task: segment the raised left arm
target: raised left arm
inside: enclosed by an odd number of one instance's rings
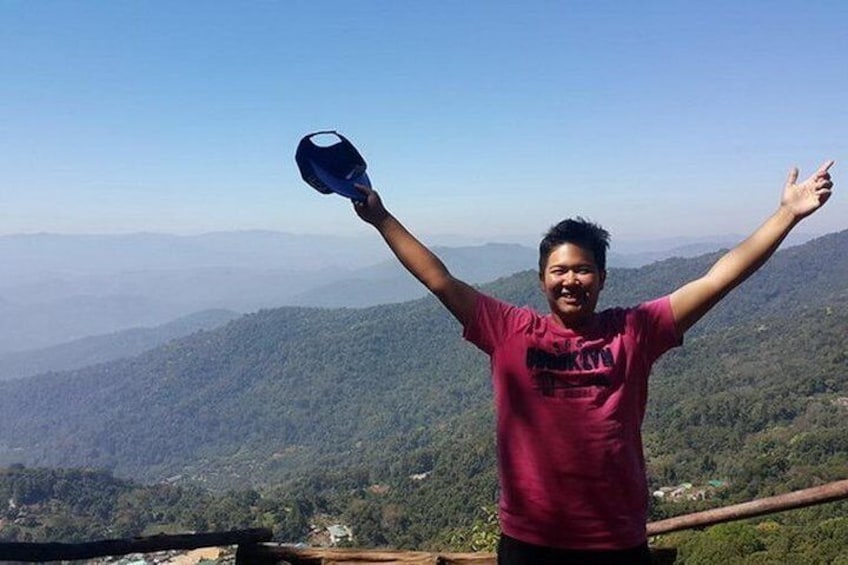
[[[833,186],[828,170],[835,163],[831,160],[824,163],[816,172],[803,182],[797,184],[798,168],[791,169],[777,211],[770,217],[752,234],[740,244],[720,258],[704,276],[688,283],[672,293],[670,297],[672,311],[679,333],[683,334],[734,288],[759,269],[771,256],[791,230],[800,220],[816,211],[829,199]]]

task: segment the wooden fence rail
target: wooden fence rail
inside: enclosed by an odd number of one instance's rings
[[[652,536],[687,529],[700,528],[725,522],[738,520],[835,501],[848,498],[848,480],[842,480],[815,487],[780,495],[773,496],[744,503],[671,518],[647,524],[648,535]]]
[[[82,543],[32,543],[20,542],[0,543],[0,561],[36,562],[91,559],[99,557],[126,555],[136,553],[150,553],[171,550],[180,550],[248,544],[254,544],[270,541],[273,537],[270,529],[258,528],[211,533],[168,535],[160,535],[127,539],[105,540]]]
[[[310,548],[304,548],[275,544],[259,544],[250,546],[240,546],[237,560],[254,565],[282,565],[283,563],[293,565],[341,565],[384,564],[409,565],[495,565],[495,557],[494,553],[433,553],[416,551]]]
[[[263,543],[263,544],[239,546],[237,561],[254,565],[347,565],[384,564],[407,565],[496,565],[496,555],[492,553],[430,553],[426,552],[348,549],[304,548]],[[677,551],[673,548],[651,548],[653,565],[672,565],[676,559]]]

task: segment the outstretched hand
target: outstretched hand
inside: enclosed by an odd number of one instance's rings
[[[790,171],[781,200],[781,205],[788,210],[799,219],[808,216],[822,206],[831,196],[833,185],[828,169],[834,164],[834,160],[828,160],[814,173],[801,183],[797,183],[799,172],[796,166]]]
[[[369,187],[358,184],[354,187],[365,196],[365,200],[358,200],[353,202],[354,210],[361,219],[370,224],[376,225],[389,215],[385,208],[378,193]]]

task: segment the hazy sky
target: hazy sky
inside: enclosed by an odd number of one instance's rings
[[[0,0],[0,233],[99,233],[149,231],[189,234],[215,230],[268,229],[302,233],[358,233],[366,231],[343,198],[318,194],[301,181],[292,157],[299,138],[309,132],[333,127],[351,138],[369,162],[369,173],[389,208],[417,234],[454,233],[507,238],[511,234],[537,234],[563,217],[582,214],[606,225],[619,239],[748,232],[774,209],[789,167],[799,165],[803,177],[831,157],[837,189],[829,205],[800,229],[821,233],[848,228],[848,153],[848,1],[748,1],[399,1],[63,1]]]

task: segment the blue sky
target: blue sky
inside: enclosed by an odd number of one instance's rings
[[[333,127],[351,138],[369,162],[369,174],[391,211],[421,236],[452,233],[498,239],[538,234],[563,217],[583,214],[607,226],[617,238],[651,238],[749,232],[775,208],[789,167],[799,165],[803,177],[831,157],[837,187],[832,202],[798,229],[820,233],[848,228],[848,199],[840,182],[848,165],[848,1],[701,2],[435,1],[307,1],[220,2],[0,0],[0,233],[103,233],[149,231],[187,234],[221,230],[268,229],[291,232],[359,234],[366,231],[341,197],[320,195],[301,182],[292,158],[297,142],[305,133]]]

